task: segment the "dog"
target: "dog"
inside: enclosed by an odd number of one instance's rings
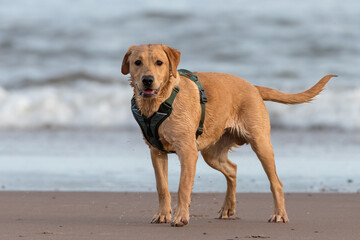
[[[274,158],[274,154],[270,138],[270,120],[264,101],[271,101],[286,104],[297,104],[309,102],[322,91],[329,80],[337,75],[327,75],[311,88],[304,92],[293,94],[284,93],[270,88],[253,85],[239,77],[230,74],[210,72],[195,72],[207,95],[203,133],[197,138],[196,133],[201,117],[201,110],[199,89],[195,83],[185,76],[180,75],[177,70],[180,60],[181,53],[177,50],[163,44],[149,44],[130,47],[124,56],[121,70],[124,75],[130,74],[130,84],[133,89],[135,102],[144,117],[149,118],[157,112],[160,106],[171,94],[175,87],[179,87],[180,91],[173,102],[171,115],[161,123],[158,129],[158,136],[165,150],[160,150],[145,140],[150,149],[151,158],[155,173],[159,204],[158,210],[152,219],[151,223],[171,223],[171,226],[183,226],[189,223],[189,208],[199,150],[208,165],[224,174],[227,182],[227,189],[225,199],[220,211],[219,218],[226,219],[235,214],[237,165],[228,159],[228,153],[231,148],[240,146],[244,144],[250,144],[260,161],[270,182],[270,187],[274,201],[274,212],[268,222],[288,222],[282,183],[277,176]],[[172,219],[171,199],[168,187],[168,152],[176,152],[181,164],[181,173],[179,186],[177,207]]]

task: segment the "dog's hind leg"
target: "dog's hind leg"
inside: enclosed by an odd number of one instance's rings
[[[233,145],[234,147],[234,143],[233,139],[229,133],[224,133],[220,140],[213,145],[206,149],[201,152],[204,159],[208,165],[217,170],[223,173],[226,178],[227,182],[227,190],[225,198],[223,205],[221,209],[219,218],[223,219],[227,219],[231,216],[235,214],[236,196],[236,181],[237,165],[232,162],[228,159],[228,152]]]
[[[247,140],[260,161],[267,176],[270,182],[270,188],[273,196],[274,204],[274,214],[270,217],[269,222],[289,222],[285,208],[285,200],[283,190],[283,186],[277,175],[274,157],[274,153],[270,137],[271,133],[270,119],[265,105],[260,95],[252,94],[242,106],[241,119],[246,128]]]
[[[273,196],[275,208],[274,213],[269,220],[269,222],[288,222],[287,214],[285,208],[285,200],[283,190],[283,186],[277,175],[275,163],[274,158],[274,154],[270,138],[270,128],[267,134],[256,134],[257,137],[252,138],[250,142],[252,148],[258,157],[265,171],[270,182],[270,186]]]

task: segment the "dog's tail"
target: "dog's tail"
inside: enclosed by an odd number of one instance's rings
[[[294,94],[290,94],[281,92],[274,89],[268,88],[267,87],[255,86],[258,90],[260,94],[264,101],[271,101],[286,104],[298,104],[307,102],[311,102],[315,96],[316,96],[322,91],[329,80],[333,77],[337,77],[337,75],[328,75],[324,77],[317,83],[311,88],[303,92]]]

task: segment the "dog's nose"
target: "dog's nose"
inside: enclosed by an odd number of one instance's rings
[[[151,86],[154,80],[154,77],[150,75],[144,75],[142,78],[142,82],[144,86],[149,87]]]

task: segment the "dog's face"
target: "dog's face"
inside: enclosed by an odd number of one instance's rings
[[[131,46],[125,55],[122,64],[122,73],[125,75],[130,73],[131,77],[131,85],[143,98],[152,98],[156,96],[162,87],[166,85],[172,75],[176,77],[177,69],[180,59],[181,53],[177,50],[161,44],[150,44],[148,45]]]

